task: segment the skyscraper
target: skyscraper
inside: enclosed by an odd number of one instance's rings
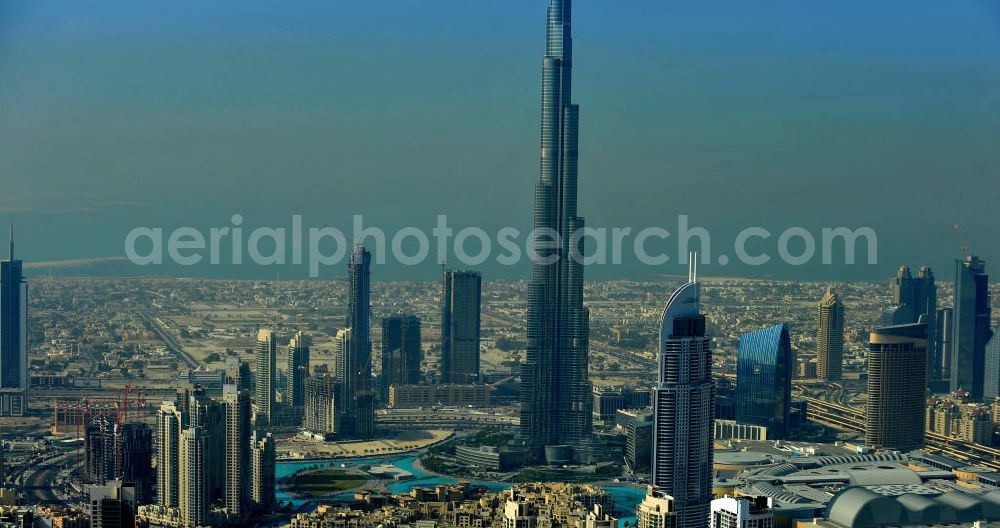
[[[156,449],[157,471],[157,502],[160,506],[169,507],[178,507],[180,503],[180,492],[179,471],[181,444],[181,432],[184,422],[182,415],[172,402],[163,402],[157,414],[157,434]]]
[[[223,403],[225,411],[225,481],[224,502],[227,513],[231,519],[238,519],[244,516],[249,495],[247,491],[246,481],[249,473],[250,415],[249,395],[234,382],[223,386]]]
[[[370,278],[371,254],[360,244],[353,249],[349,263],[349,275],[347,325],[351,330],[348,351],[344,356],[344,375],[341,384],[344,396],[345,412],[342,419],[342,425],[345,436],[363,439],[374,436],[374,396],[371,385],[372,369],[370,331]]]
[[[956,261],[956,276],[953,294],[952,352],[951,356],[950,385],[951,391],[967,390],[971,398],[977,400],[984,397],[985,346],[991,335],[990,321],[991,317],[990,295],[988,288],[988,276],[985,271],[985,262],[977,256],[970,255]]]
[[[308,376],[310,363],[310,339],[301,332],[297,332],[289,341],[287,363],[287,391],[285,397],[285,402],[292,406],[301,407],[304,403],[304,380]]]
[[[678,519],[677,528],[702,528],[707,525],[712,494],[713,468],[713,432],[714,388],[711,373],[712,368],[711,339],[706,336],[705,316],[700,313],[700,293],[693,260],[689,260],[692,266],[688,282],[676,290],[670,297],[661,315],[659,332],[658,381],[653,390],[653,414],[652,484],[656,491],[673,498]]]
[[[739,423],[764,426],[768,428],[768,438],[784,438],[788,433],[790,423],[791,389],[793,373],[793,360],[787,324],[779,324],[744,334],[739,339],[737,364],[736,419]]]
[[[90,528],[131,528],[135,526],[135,516],[138,503],[136,489],[132,484],[123,482],[119,480],[113,480],[104,485],[94,485],[90,487],[89,496]]]
[[[303,419],[303,428],[310,433],[325,438],[323,439],[334,437],[339,431],[339,410],[337,406],[339,387],[338,380],[332,375],[328,373],[317,373],[305,380],[305,401]]]
[[[22,261],[14,259],[14,248],[13,225],[10,231],[8,260],[0,261],[0,416],[24,416],[27,411],[27,389],[28,385],[27,368],[27,285],[23,278]]]
[[[276,338],[274,332],[269,329],[260,329],[257,336],[256,363],[256,391],[254,421],[257,427],[265,427],[269,425],[273,410],[275,397],[276,359]]]
[[[572,235],[584,227],[584,220],[577,215],[578,107],[571,102],[572,39],[571,34],[571,0],[550,0],[548,5],[546,44],[542,74],[541,143],[540,179],[534,187],[533,221],[535,233],[540,234],[532,241],[535,254],[527,301],[527,354],[521,371],[522,387],[520,418],[520,435],[534,460],[546,459],[546,446],[569,446],[578,460],[585,458],[592,430],[591,391],[588,375],[589,312],[583,305],[583,265],[578,256],[583,254],[583,238]]]
[[[871,332],[868,359],[868,393],[865,412],[865,430],[866,444],[875,448],[908,451],[921,448],[924,444],[928,342],[925,323],[908,324],[878,328]]]
[[[916,277],[912,276],[908,267],[901,266],[892,287],[894,305],[885,315],[883,323],[887,326],[917,323],[922,317],[927,326],[928,347],[928,380],[942,380],[942,360],[938,337],[937,292],[934,275],[929,267],[921,266]]]
[[[275,446],[272,434],[255,431],[251,439],[251,500],[256,510],[264,512],[269,512],[273,510],[275,499]]]
[[[406,385],[419,384],[421,377],[420,367],[423,357],[421,346],[421,321],[416,315],[402,314],[384,318],[381,325],[382,337],[381,372],[380,381],[382,401],[388,401],[389,385]]]
[[[952,351],[953,311],[951,307],[938,309],[936,318],[937,340],[936,346],[939,353],[939,364],[937,370],[940,374],[940,379],[937,380],[935,392],[950,392],[951,363]]]
[[[116,440],[120,443],[118,449],[120,465],[117,471],[117,477],[125,483],[134,486],[137,504],[147,504],[152,500],[153,480],[154,473],[151,464],[153,453],[153,431],[149,425],[142,423],[124,423],[121,428]]]
[[[844,306],[831,286],[827,290],[818,307],[817,354],[817,377],[822,380],[831,381],[839,380],[842,375],[844,315]]]
[[[1000,398],[1000,326],[993,330],[992,336],[985,348],[984,391],[984,399],[988,401],[996,398]]]
[[[199,426],[192,426],[184,430],[181,434],[179,460],[179,505],[182,521],[186,528],[192,528],[206,525],[210,501],[206,463],[207,435],[204,428]]]
[[[478,382],[480,374],[481,293],[481,276],[478,272],[463,270],[451,270],[443,272],[443,289],[441,335],[441,382],[447,384],[466,384]]]

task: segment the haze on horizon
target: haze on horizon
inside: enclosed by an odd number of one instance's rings
[[[262,2],[9,1],[0,7],[0,223],[16,222],[18,255],[28,262],[121,257],[125,234],[135,226],[225,226],[237,212],[248,226],[287,226],[293,213],[303,215],[307,226],[335,225],[349,232],[353,213],[390,232],[410,224],[430,231],[438,214],[448,214],[451,225],[530,230],[532,186],[538,177],[539,95],[545,0],[490,2],[395,0],[388,2]],[[729,253],[737,231],[756,224],[776,234],[789,227],[871,227],[878,233],[879,264],[844,266],[770,264],[758,267],[704,265],[702,275],[869,280],[891,276],[900,264],[933,266],[940,281],[951,281],[962,239],[1000,274],[1000,231],[996,227],[1000,177],[1000,4],[986,0],[952,3],[770,0],[756,6],[733,0],[693,6],[679,2],[577,0],[574,23],[574,100],[581,105],[579,210],[590,226],[675,229],[677,214],[712,232],[713,253]],[[205,266],[143,267],[113,260],[93,273],[302,278],[305,267]],[[672,264],[651,268],[630,260],[621,266],[588,266],[587,279],[683,274],[685,267],[672,256]],[[436,279],[437,263],[431,258],[424,265],[375,267],[376,279]],[[486,279],[527,276],[527,260],[518,266],[482,265]],[[326,276],[343,276],[347,264],[324,271]]]

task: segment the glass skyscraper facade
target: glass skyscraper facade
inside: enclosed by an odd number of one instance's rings
[[[370,330],[370,294],[371,254],[363,245],[357,245],[352,252],[349,262],[349,275],[347,325],[350,329],[350,337],[343,355],[343,370],[338,364],[337,369],[342,376],[341,381],[344,411],[340,421],[344,437],[365,439],[374,436],[374,394],[372,388],[372,368]]]
[[[956,275],[953,296],[953,318],[951,331],[952,347],[950,377],[950,388],[952,392],[960,390],[968,391],[970,398],[977,400],[983,398],[984,392],[985,353],[986,344],[991,336],[991,303],[988,288],[988,276],[985,271],[985,262],[977,256],[970,255],[956,261]]]
[[[383,401],[388,401],[389,387],[393,385],[406,385],[419,384],[421,377],[420,367],[423,357],[421,337],[421,321],[417,316],[409,314],[402,314],[382,319],[381,327],[382,343],[380,386]]]
[[[28,384],[27,367],[27,285],[23,278],[22,261],[14,259],[14,248],[13,229],[11,226],[8,259],[0,262],[0,416],[24,416],[27,411],[27,388]]]
[[[572,41],[571,32],[571,0],[550,0],[547,12],[546,50],[543,58],[540,163],[540,178],[534,189],[533,222],[535,232],[559,235],[535,237],[533,247],[536,254],[528,290],[527,317],[527,353],[522,369],[522,388],[520,416],[521,437],[535,462],[544,459],[547,453],[564,452],[567,445],[577,460],[586,459],[592,430],[591,403],[591,388],[588,376],[589,312],[583,305],[583,267],[579,259],[571,259],[571,240],[576,242],[575,254],[583,255],[582,237],[573,238],[572,233],[584,227],[584,220],[577,215],[578,106],[571,102]]]
[[[441,332],[441,382],[463,384],[474,383],[480,380],[481,293],[481,276],[478,272],[463,270],[450,270],[443,273],[443,286]]]
[[[793,375],[793,360],[787,324],[779,324],[740,336],[737,360],[736,418],[739,423],[764,426],[768,428],[768,438],[784,438],[788,433],[790,423],[791,383]]]

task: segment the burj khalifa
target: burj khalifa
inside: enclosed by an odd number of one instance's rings
[[[588,374],[589,311],[583,306],[583,266],[578,257],[583,255],[582,237],[573,235],[583,229],[584,221],[577,213],[578,107],[571,100],[572,76],[571,0],[550,0],[547,12],[546,49],[543,61],[540,158],[540,178],[534,189],[533,218],[533,269],[528,294],[526,362],[522,367],[521,436],[535,462],[561,463],[586,459],[592,426],[592,397]]]

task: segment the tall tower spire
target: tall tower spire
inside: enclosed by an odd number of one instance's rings
[[[12,261],[14,260],[14,227],[13,223],[9,223],[9,260]]]
[[[591,388],[588,377],[588,351],[589,313],[583,305],[583,266],[571,256],[584,254],[581,236],[570,248],[573,233],[584,227],[584,220],[577,215],[578,108],[571,100],[572,40],[571,35],[571,0],[550,0],[547,12],[545,55],[543,59],[540,155],[540,177],[534,188],[533,222],[536,232],[557,234],[560,244],[555,246],[543,236],[534,240],[535,259],[528,295],[527,333],[527,356],[522,370],[521,435],[537,462],[545,458],[557,463],[567,456],[566,446],[574,450],[573,459],[586,459],[592,427],[591,408]]]

